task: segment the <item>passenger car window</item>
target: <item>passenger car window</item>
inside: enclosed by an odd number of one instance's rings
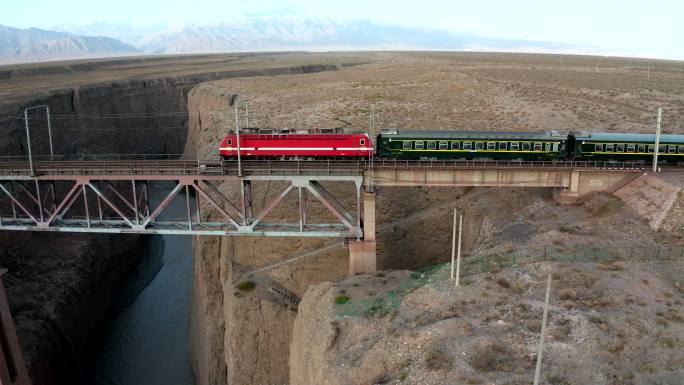
[[[441,141],[443,142],[439,142],[439,149],[442,150],[448,150],[448,142]]]
[[[476,148],[477,150],[481,150],[484,149],[484,143],[482,142],[476,142]]]
[[[674,145],[669,145],[668,148],[668,153],[676,153],[676,146]]]
[[[456,149],[456,150],[460,148],[460,143],[458,142],[452,142],[452,149]]]
[[[638,145],[638,152],[643,153],[645,152],[646,148],[646,146],[644,145]]]
[[[496,143],[492,142],[488,142],[487,145],[487,149],[490,150],[495,150],[496,148]]]
[[[464,142],[463,144],[463,148],[464,150],[468,150],[472,149],[472,143],[470,142]]]
[[[531,147],[531,144],[528,142],[523,142],[522,147],[523,150],[525,151],[529,151]]]
[[[614,148],[614,144],[606,144],[605,147],[606,152],[613,152]]]
[[[500,142],[499,145],[499,150],[507,150],[507,143],[503,142]]]
[[[653,153],[655,149],[655,146],[653,145],[649,145],[648,148],[648,152]]]
[[[553,151],[558,151],[559,149],[559,144],[557,143],[553,143]]]
[[[408,150],[412,149],[412,142],[410,141],[403,141],[403,148],[404,150]]]
[[[512,142],[511,145],[511,150],[517,151],[518,149],[519,151],[519,143],[517,142]]]
[[[424,149],[424,142],[422,141],[416,141],[415,144],[415,149],[420,150]]]
[[[627,145],[627,152],[635,152],[635,145]]]
[[[684,154],[684,146],[679,146],[678,148],[678,152],[681,154]]]
[[[617,144],[616,147],[616,152],[624,152],[625,146],[624,144]]]
[[[434,141],[428,141],[427,143],[427,147],[428,149],[432,149],[432,150],[436,149],[436,142]]]
[[[595,152],[603,152],[604,150],[604,145],[602,144],[595,144]]]
[[[542,144],[540,143],[534,143],[534,151],[542,151]]]

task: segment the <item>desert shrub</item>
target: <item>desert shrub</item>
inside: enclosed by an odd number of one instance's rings
[[[426,353],[425,362],[427,368],[433,370],[448,369],[452,369],[452,364],[441,348],[433,348]]]
[[[551,331],[551,335],[557,340],[562,341],[567,339],[571,333],[572,329],[570,325],[566,324],[567,325],[562,325],[555,328]]]
[[[563,288],[559,293],[560,299],[563,300],[575,300],[576,298],[576,293],[574,289],[570,288]]]
[[[377,277],[381,278],[385,277],[385,274],[382,272],[377,272],[375,275],[375,277]]]
[[[335,296],[335,303],[339,305],[341,305],[345,304],[351,299],[348,295],[344,294],[340,295],[339,294],[336,298]]]
[[[496,282],[500,287],[507,289],[511,287],[511,285],[509,281],[505,278],[503,277],[501,277],[497,279]]]
[[[254,290],[256,285],[253,281],[244,281],[239,283],[238,282],[237,288],[241,291],[246,292],[250,292]]]
[[[501,341],[485,341],[487,342],[482,342],[475,346],[471,354],[468,359],[470,366],[477,370],[482,372],[505,371],[510,371],[512,368],[512,363],[515,359],[513,351]]]
[[[622,261],[614,261],[610,263],[598,263],[597,268],[601,270],[616,271],[621,271],[625,270],[626,266],[624,262]]]
[[[567,380],[565,376],[559,368],[553,368],[549,369],[549,373],[547,377],[547,381],[549,385],[571,385],[571,383]]]

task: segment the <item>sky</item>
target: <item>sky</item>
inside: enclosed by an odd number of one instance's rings
[[[426,0],[414,1],[392,0],[352,0],[336,1],[310,0],[261,0],[257,1],[203,0],[176,3],[166,0],[121,0],[106,2],[88,0],[32,1],[1,0],[0,24],[20,28],[34,27],[47,28],[66,23],[81,23],[96,20],[142,24],[154,24],[211,23],[229,21],[246,14],[263,13],[277,13],[282,10],[345,19],[367,18],[381,23],[443,29],[454,32],[475,34],[488,37],[551,41],[597,47],[610,51],[630,52],[647,56],[684,59],[684,0],[513,0]]]

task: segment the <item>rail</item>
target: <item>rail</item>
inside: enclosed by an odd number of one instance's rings
[[[121,158],[130,157],[130,159],[105,159],[82,159],[74,160],[72,156],[59,156],[60,160],[40,160],[35,162],[36,176],[83,175],[189,175],[238,175],[237,161],[182,159],[155,159],[158,155],[136,155],[116,156]],[[574,161],[544,161],[458,160],[411,160],[377,159],[373,162],[375,170],[430,169],[501,169],[596,170],[632,171],[645,169],[648,165],[642,162]],[[369,168],[367,159],[351,160],[332,160],[248,160],[242,162],[242,175],[359,175]],[[29,162],[22,160],[16,160],[16,157],[2,157],[0,161],[0,176],[31,176]]]

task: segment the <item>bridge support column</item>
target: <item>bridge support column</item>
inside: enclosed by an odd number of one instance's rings
[[[569,180],[569,186],[567,190],[562,190],[554,194],[554,198],[558,203],[565,204],[574,203],[580,196],[579,192],[580,182],[580,172],[576,170],[570,171]]]
[[[363,201],[363,228],[364,238],[360,241],[349,241],[350,258],[349,269],[350,274],[359,273],[371,273],[375,272],[377,268],[376,261],[375,217],[375,200],[376,196],[375,192],[364,192]]]

